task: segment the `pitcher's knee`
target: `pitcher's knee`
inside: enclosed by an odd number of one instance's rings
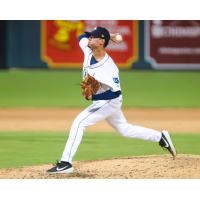
[[[126,137],[127,133],[125,127],[123,126],[119,125],[115,127],[116,131],[122,135],[122,136]]]
[[[134,129],[133,131],[132,128],[130,132],[130,128],[129,124],[120,124],[122,125],[117,125],[115,128],[117,132],[118,132],[124,137],[129,137],[133,135],[134,133]]]
[[[77,116],[73,122],[72,126],[75,127],[84,128],[88,126],[88,122],[87,119]]]

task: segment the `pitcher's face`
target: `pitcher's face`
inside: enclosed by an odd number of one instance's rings
[[[104,41],[105,43],[104,39],[100,38],[96,38],[92,36],[90,36],[89,39],[88,46],[92,49],[96,49],[97,48],[105,46],[104,45]]]

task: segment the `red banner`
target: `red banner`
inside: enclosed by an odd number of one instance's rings
[[[91,31],[97,26],[101,26],[105,27],[112,33],[121,33],[123,37],[123,42],[117,44],[110,41],[107,50],[108,54],[110,55],[120,68],[130,68],[132,63],[138,59],[138,21],[122,20],[79,20],[75,21],[61,20],[56,20],[54,21],[51,20],[47,21],[41,21],[41,54],[42,60],[46,62],[49,67],[54,68],[82,68],[83,54],[78,44],[78,36],[86,31]]]
[[[188,20],[174,21],[170,20],[157,20],[153,21],[146,21],[146,59],[151,63],[153,68],[160,69],[200,69],[200,21]]]

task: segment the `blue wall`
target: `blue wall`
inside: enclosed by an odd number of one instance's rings
[[[26,20],[21,20],[23,21],[7,21],[6,34],[7,32],[6,44],[7,48],[6,53],[7,56],[6,61],[7,66],[9,67],[36,68],[40,67],[45,68],[46,64],[40,60],[40,21],[30,20],[24,21]]]
[[[0,21],[0,69],[5,69],[6,67],[6,21],[2,21],[4,20]]]

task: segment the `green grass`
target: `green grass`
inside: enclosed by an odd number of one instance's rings
[[[66,133],[60,132],[53,132],[49,133],[45,132],[26,132],[22,133],[18,132],[0,132],[0,168],[27,166],[40,164],[51,163],[57,159],[59,160],[64,149],[65,144],[67,137]],[[107,159],[115,157],[147,155],[162,154],[166,154],[167,152],[161,149],[156,143],[150,142],[134,139],[124,138],[116,133],[85,133],[81,144],[74,159],[75,160],[88,160]],[[200,150],[199,146],[200,140],[200,134],[173,134],[172,136],[175,144],[180,154],[195,154],[200,155]]]
[[[58,107],[69,106],[83,106],[87,104],[81,96],[81,92],[79,84],[81,76],[80,72],[74,71],[35,71],[29,70],[31,71],[16,71],[0,72],[0,107],[49,107],[54,106]]]
[[[84,107],[90,103],[86,101],[82,98],[79,83],[81,80],[81,71],[61,71],[45,70],[41,71],[37,70],[11,70],[9,71],[0,71],[0,107],[78,107]],[[140,71],[120,71],[121,84],[123,93],[124,101],[123,105],[126,107],[200,107],[200,72],[197,71],[193,72],[170,72]]]

